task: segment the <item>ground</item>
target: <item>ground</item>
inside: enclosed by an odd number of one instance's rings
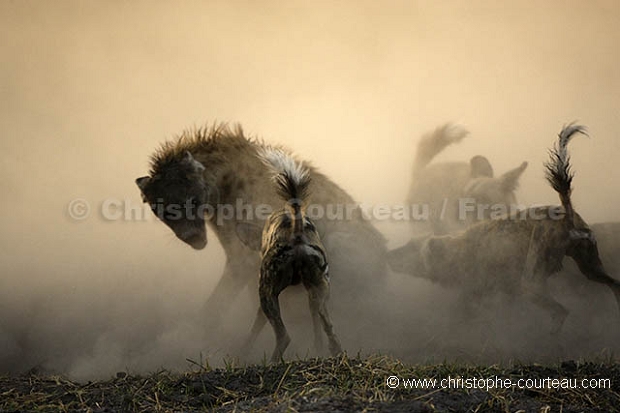
[[[461,412],[465,411],[488,412],[607,412],[620,411],[620,365],[612,362],[564,362],[554,366],[529,365],[493,366],[480,366],[444,363],[433,365],[408,365],[388,356],[352,357],[345,355],[335,358],[288,361],[275,364],[251,365],[237,367],[230,363],[224,368],[214,369],[199,365],[195,371],[183,373],[158,372],[144,377],[118,373],[117,377],[109,381],[78,383],[57,376],[41,377],[35,374],[0,378],[0,412],[192,412],[205,411],[228,412],[252,411],[345,412],[353,411],[400,412]],[[575,378],[580,382],[584,379],[610,379],[611,389],[492,389],[488,390],[476,388],[462,389],[406,389],[402,387],[404,379],[443,379],[448,377],[510,379],[515,382],[520,379]],[[399,376],[401,387],[394,389],[388,387],[387,378],[391,376]]]

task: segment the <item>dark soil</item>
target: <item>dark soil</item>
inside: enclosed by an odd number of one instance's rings
[[[406,365],[393,358],[381,356],[354,358],[342,357],[293,361],[270,365],[229,366],[222,369],[202,368],[198,371],[176,374],[163,371],[144,377],[119,374],[113,380],[80,384],[57,376],[43,377],[32,375],[0,378],[0,412],[190,412],[205,411],[228,412],[252,411],[345,412],[355,411],[382,412],[574,412],[620,412],[620,365],[613,363],[565,362],[555,366],[528,365],[496,366],[479,366],[455,364],[423,365]],[[449,378],[494,378],[509,379],[516,383],[520,379],[577,379],[577,388],[540,388],[536,389],[506,388],[480,389],[471,384],[465,389],[402,388],[403,379],[444,379]],[[608,388],[584,389],[579,385],[583,379],[610,379]],[[401,386],[395,389],[389,388],[386,381],[389,376],[399,376]]]

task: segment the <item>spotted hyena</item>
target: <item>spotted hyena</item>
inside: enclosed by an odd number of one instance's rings
[[[272,182],[270,168],[261,160],[259,153],[270,146],[258,140],[247,137],[240,127],[232,128],[222,124],[211,127],[183,132],[176,140],[164,143],[152,156],[150,174],[136,180],[145,202],[149,203],[157,217],[173,231],[179,239],[196,249],[203,249],[207,244],[207,227],[213,232],[222,245],[226,255],[225,271],[206,303],[205,310],[210,320],[217,321],[229,309],[238,293],[249,285],[256,288],[256,278],[260,265],[259,254],[246,246],[237,236],[237,224],[247,222],[264,226],[265,214],[281,207],[281,200]],[[380,280],[387,271],[385,239],[361,213],[351,195],[306,161],[301,164],[308,170],[315,214],[313,218],[318,232],[330,257],[330,266],[336,275],[332,281],[333,291],[339,290],[340,302],[347,312],[350,306],[359,305],[363,310],[364,288],[369,293],[380,284]],[[357,284],[361,288],[352,293],[350,283]],[[335,212],[330,216],[324,212],[329,211]]]

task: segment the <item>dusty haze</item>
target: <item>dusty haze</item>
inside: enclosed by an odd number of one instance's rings
[[[240,122],[248,133],[288,147],[312,162],[362,202],[391,205],[404,202],[416,141],[422,133],[446,121],[461,121],[472,133],[466,141],[442,154],[440,159],[467,160],[475,154],[485,154],[499,173],[528,161],[518,194],[521,203],[557,203],[557,195],[544,183],[542,163],[562,124],[576,119],[589,127],[592,139],[577,138],[571,146],[575,177],[574,205],[587,222],[619,221],[620,93],[620,2],[610,1],[297,2],[164,2],[0,1],[1,172],[0,223],[0,374],[37,368],[66,374],[79,379],[109,376],[120,370],[135,372],[188,368],[186,360],[207,357],[214,365],[229,355],[230,344],[248,331],[254,310],[243,308],[242,297],[226,331],[204,333],[200,328],[200,308],[223,269],[223,253],[213,236],[206,250],[194,252],[155,219],[107,221],[99,214],[103,201],[113,199],[139,206],[141,201],[134,179],[147,173],[149,155],[158,145],[188,127],[214,120]],[[418,280],[391,275],[395,297],[377,297],[378,320],[369,320],[369,329],[390,319],[394,334],[351,351],[383,350],[414,361],[466,356],[474,360],[543,359],[561,346],[566,357],[586,357],[616,350],[620,320],[609,291],[594,288],[595,298],[554,294],[573,311],[560,340],[549,339],[545,315],[527,305],[484,315],[479,332],[468,336],[450,327],[449,318],[453,294]],[[394,246],[406,240],[408,227],[382,221],[377,224]],[[79,197],[91,203],[91,215],[79,222],[68,215],[68,204]],[[305,351],[298,335],[291,334],[301,356]],[[269,348],[274,340],[270,330],[261,337]]]

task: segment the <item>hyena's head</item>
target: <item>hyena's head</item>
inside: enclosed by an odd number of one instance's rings
[[[504,173],[503,175],[496,177],[485,175],[477,175],[473,174],[474,169],[472,163],[472,178],[464,188],[462,196],[465,198],[473,199],[477,205],[483,205],[489,207],[484,209],[487,213],[501,206],[508,208],[517,203],[515,192],[518,187],[520,177],[527,167],[528,163],[524,161],[520,166]]]
[[[164,164],[155,166],[151,176],[147,176],[136,179],[136,183],[141,190],[143,201],[149,204],[154,214],[173,231],[178,238],[195,249],[203,249],[207,244],[205,221],[205,215],[208,198],[208,190],[203,174],[205,167],[199,162],[194,159],[190,152],[187,151],[178,155],[176,159],[170,160]]]

